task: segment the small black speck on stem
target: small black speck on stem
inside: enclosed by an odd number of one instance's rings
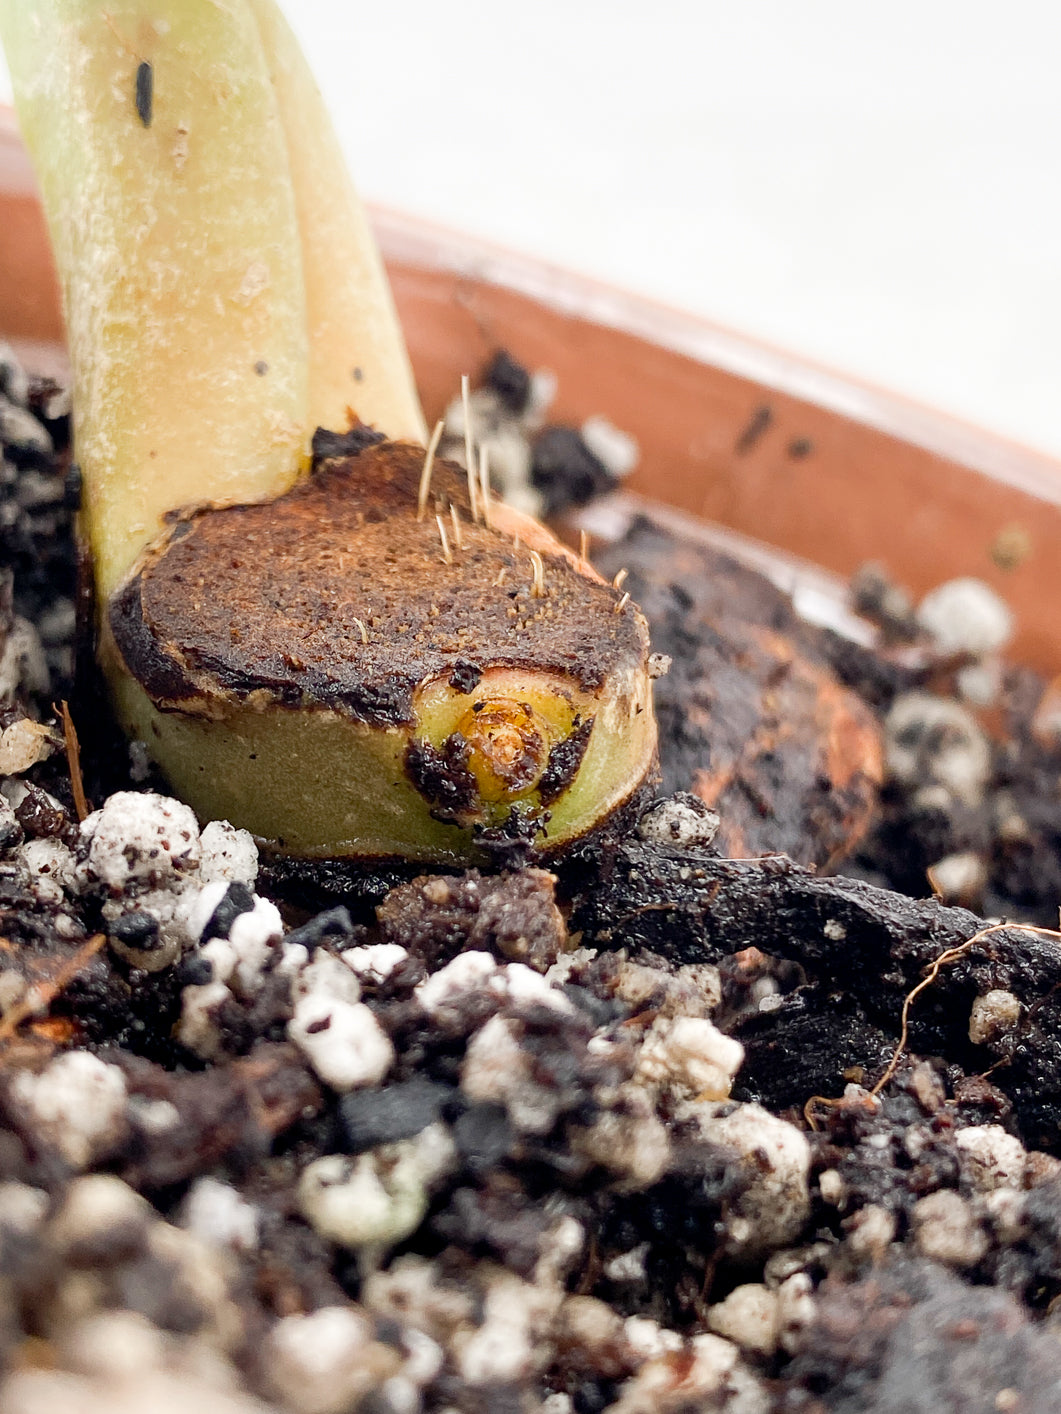
[[[135,102],[136,110],[142,124],[146,128],[150,127],[153,119],[153,68],[151,64],[145,61],[139,63],[136,73],[135,84]]]

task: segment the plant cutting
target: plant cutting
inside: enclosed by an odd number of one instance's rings
[[[607,872],[568,870],[563,912],[542,870],[431,875],[394,887],[360,929],[317,888],[292,929],[255,886],[248,840],[226,857],[244,873],[206,880],[223,853],[177,801],[124,792],[80,835],[47,790],[64,782],[57,760],[4,787],[4,945],[0,953],[0,1261],[0,1409],[179,1407],[316,1414],[395,1401],[411,1408],[599,1408],[622,1414],[729,1403],[750,1410],[841,1401],[854,1388],[865,1406],[893,1407],[916,1388],[921,1407],[1054,1408],[1056,1394],[1058,1055],[1061,959],[1052,930],[986,924],[972,913],[803,869],[786,860],[723,858],[704,846],[709,824],[688,799],[664,800],[609,852]],[[213,673],[230,693],[318,664],[297,680],[383,716],[388,700],[359,698],[358,680],[326,677],[328,614],[307,614],[341,553],[346,597],[323,605],[369,657],[376,641],[349,546],[368,527],[403,565],[391,526],[404,507],[438,574],[457,564],[471,580],[499,543],[512,559],[492,577],[526,590],[527,619],[550,613],[549,545],[491,538],[503,510],[473,497],[462,470],[434,467],[409,443],[379,444],[340,413],[288,493],[181,513],[120,583],[107,621],[144,649],[136,667],[162,697],[201,690],[219,630],[243,636]],[[704,586],[733,600],[715,568],[654,530],[609,552],[679,667],[666,686],[696,711],[718,769],[725,644]],[[487,692],[467,651],[438,685],[469,690],[458,728],[400,761],[474,842],[473,816],[538,770],[535,700]],[[1048,696],[1033,725],[1016,730],[979,810],[995,835],[991,911],[1027,916],[1030,878],[1056,918],[1057,812],[1046,783],[1057,713]],[[971,815],[939,810],[958,755],[987,772],[988,748],[961,712],[932,716],[920,691],[886,729],[907,751],[900,781],[927,849],[962,837]],[[786,729],[797,697],[825,681],[780,657],[789,620],[761,584],[732,661],[766,664],[761,697]],[[31,548],[43,543],[63,464],[23,465],[0,427],[7,462],[0,504]],[[127,69],[120,95],[145,132],[160,120],[163,65],[157,53]],[[754,783],[793,741],[766,729],[737,763],[737,789]],[[844,652],[875,693],[904,692],[902,663]],[[249,579],[284,609],[274,638],[238,607]],[[22,591],[32,622],[45,624],[69,580],[55,575],[42,599]],[[194,903],[178,958],[163,937],[181,900]],[[843,812],[826,781],[811,826],[821,836]],[[548,749],[537,792],[563,782],[564,753]],[[40,385],[19,393],[29,419],[51,402]],[[556,663],[568,613],[544,621]],[[824,732],[835,773],[848,733]],[[749,814],[773,815],[764,794],[745,790]],[[197,585],[187,623],[177,613],[186,580]],[[407,605],[400,568],[381,580]],[[461,644],[490,626],[470,613]],[[275,505],[295,507],[276,530]]]
[[[312,78],[271,0],[94,6],[83,0],[52,0],[30,7],[1,0],[0,23],[22,125],[38,171],[61,279],[74,382],[75,451],[85,482],[84,531],[94,560],[100,657],[120,719],[202,817],[224,816],[292,854],[470,861],[517,839],[547,853],[586,834],[639,795],[652,773],[655,751],[645,623],[634,606],[536,523],[497,504],[456,466],[437,462],[425,489],[424,425],[379,259]]]

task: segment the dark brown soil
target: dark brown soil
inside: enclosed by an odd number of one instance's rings
[[[546,871],[523,869],[412,877],[412,869],[352,879],[348,868],[254,872],[230,862],[213,881],[151,828],[175,808],[157,796],[111,798],[104,815],[130,831],[105,853],[98,821],[80,829],[62,752],[5,781],[0,816],[0,1409],[170,1407],[233,1414],[270,1408],[305,1414],[469,1411],[664,1414],[1056,1410],[1061,1250],[1061,954],[1055,937],[926,899],[925,867],[963,847],[986,860],[985,905],[1047,920],[1061,890],[1059,754],[1034,723],[1043,688],[1022,671],[1008,672],[981,799],[927,813],[893,780],[878,794],[886,713],[905,692],[948,685],[938,663],[863,650],[807,627],[763,580],[640,525],[605,567],[625,567],[672,673],[658,683],[667,828],[630,821]],[[51,701],[73,695],[90,796],[159,785],[91,713],[92,676],[73,685],[70,616],[75,582],[61,420],[50,420],[59,454],[10,447],[0,495],[0,550],[15,579],[1,627],[10,644],[17,612],[47,631],[48,688],[23,675],[0,724],[51,717]],[[674,793],[691,788],[710,798],[723,819],[714,844],[708,815]],[[146,971],[177,927],[185,938],[168,965]],[[519,397],[518,368],[494,372]]]

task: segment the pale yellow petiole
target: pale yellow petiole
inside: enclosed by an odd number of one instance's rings
[[[85,487],[85,521],[102,600],[123,580],[143,546],[158,534],[164,512],[195,501],[256,499],[279,492],[297,476],[306,445],[308,401],[306,305],[292,182],[276,178],[288,168],[287,146],[258,28],[248,6],[201,0],[108,0],[0,0],[0,32],[12,75],[20,124],[36,165],[61,280],[74,385],[75,445]],[[150,64],[152,96],[148,123],[137,107],[137,74]]]
[[[85,526],[95,563],[103,662],[122,724],[146,743],[175,786],[203,816],[225,815],[283,849],[312,854],[475,860],[485,832],[510,829],[555,850],[637,795],[651,772],[655,744],[641,620],[615,630],[612,599],[584,582],[547,531],[490,502],[485,457],[477,480],[466,406],[468,522],[460,521],[453,484],[436,513],[426,560],[413,517],[421,457],[401,441],[390,441],[372,466],[394,469],[409,503],[346,465],[346,491],[366,498],[358,519],[333,542],[334,503],[322,504],[300,525],[298,504],[325,484],[317,477],[296,487],[317,424],[342,431],[355,416],[394,438],[424,439],[424,424],[383,270],[313,79],[272,0],[0,0],[0,34],[9,57],[23,129],[40,178],[63,288],[74,380],[75,450],[85,477]],[[217,547],[208,530],[193,570],[164,576],[167,554],[187,551],[197,502],[216,532],[233,506],[262,513],[251,536]],[[506,591],[493,561],[508,556],[508,536],[518,533],[535,563],[534,590],[517,626],[515,564]],[[376,614],[389,623],[398,520],[407,517],[400,610],[380,657]],[[305,535],[323,525],[319,574],[304,583]],[[270,648],[232,675],[224,665],[262,632]],[[303,640],[330,622],[353,624],[314,654]],[[354,614],[338,614],[352,592],[343,556],[364,571]],[[253,588],[278,556],[290,575],[256,598]],[[454,618],[473,569],[483,597]],[[592,662],[601,661],[578,692],[573,661]],[[200,633],[212,600],[223,609],[206,642]],[[546,644],[532,663],[512,632]],[[576,647],[557,657],[551,637],[562,628]],[[419,515],[426,518],[430,457],[419,487]],[[501,670],[502,696],[475,705]],[[165,544],[159,537],[170,511],[183,517]],[[387,524],[369,559],[366,527]],[[334,695],[343,671],[352,683],[349,702]],[[553,600],[547,598],[543,555],[552,563]],[[416,653],[422,680],[407,681]],[[453,515],[452,546],[442,512]],[[216,599],[227,573],[230,597]]]
[[[12,73],[20,121],[37,169],[62,283],[75,393],[75,445],[85,484],[85,522],[102,602],[121,583],[169,510],[200,501],[229,503],[273,496],[297,478],[316,425],[344,428],[350,412],[394,436],[423,438],[423,421],[382,267],[314,81],[272,0],[110,0],[0,0],[0,33]]]

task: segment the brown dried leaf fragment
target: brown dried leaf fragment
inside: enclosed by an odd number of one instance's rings
[[[55,746],[51,728],[27,718],[22,718],[0,732],[0,775],[13,775],[20,774],[50,756]]]

